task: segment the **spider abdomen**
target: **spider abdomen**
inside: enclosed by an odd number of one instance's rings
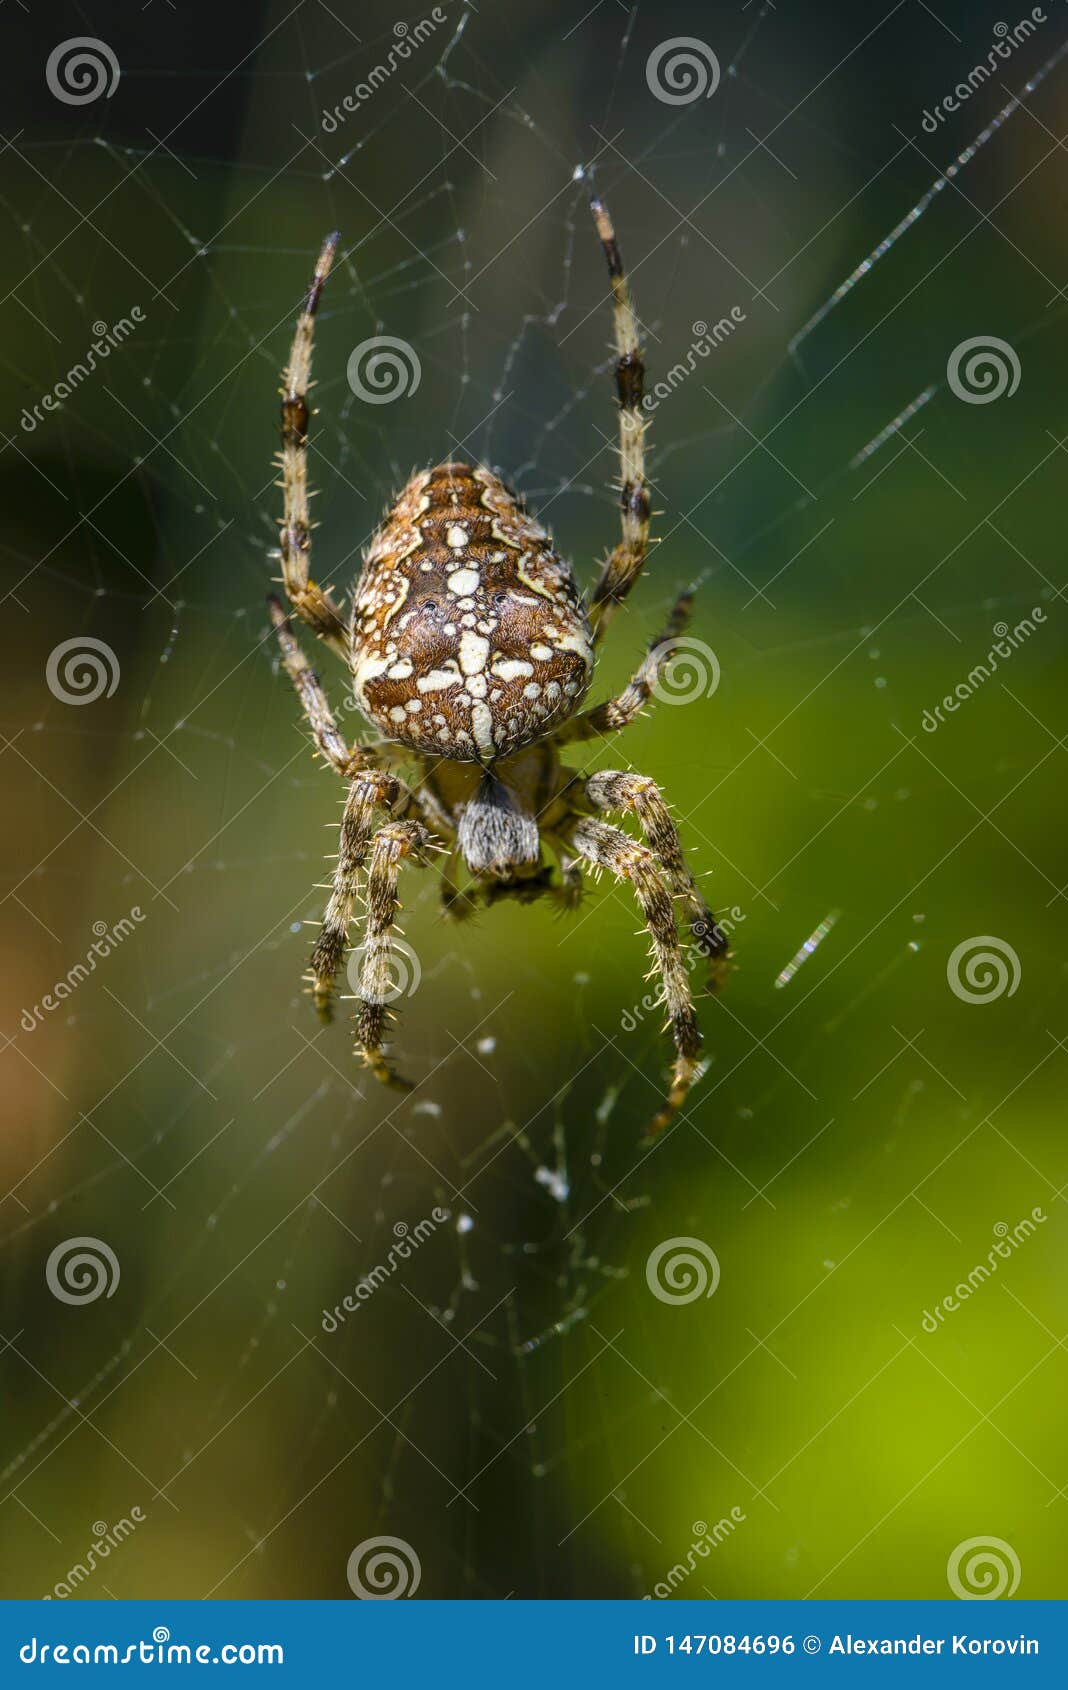
[[[386,737],[440,758],[489,764],[545,734],[574,711],[589,686],[593,670],[592,640],[582,600],[568,565],[556,553],[546,532],[491,470],[450,461],[412,476],[371,542],[353,603],[351,640],[354,689],[362,709]]]

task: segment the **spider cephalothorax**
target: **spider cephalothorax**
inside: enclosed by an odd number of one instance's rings
[[[579,709],[593,676],[596,645],[640,574],[648,548],[649,504],[644,465],[643,368],[636,323],[608,212],[596,198],[591,205],[609,269],[614,309],[620,418],[621,538],[603,566],[588,606],[545,530],[492,470],[452,460],[412,476],[370,542],[347,621],[332,597],[311,579],[306,452],[313,321],[339,238],[332,234],[324,245],[297,327],[283,388],[281,554],[285,592],[298,615],[349,666],[355,698],[380,738],[350,748],[276,598],[269,601],[285,665],[300,696],[316,745],[348,786],[332,888],[311,961],[310,987],[321,1013],[328,1018],[357,895],[364,895],[367,911],[358,989],[357,1045],[378,1078],[402,1085],[385,1051],[400,866],[444,855],[442,910],[456,918],[508,896],[527,902],[546,896],[571,908],[582,893],[581,867],[606,868],[633,890],[645,921],[676,1052],[671,1088],[652,1125],[662,1128],[680,1106],[699,1071],[700,1039],[678,921],[709,966],[710,988],[724,977],[729,944],[694,884],[667,806],[652,780],[628,771],[585,773],[562,765],[558,750],[567,742],[600,741],[633,721],[649,698],[687,619],[691,596],[680,597],[666,628],[621,694],[586,712]],[[599,817],[612,812],[631,814],[641,827],[642,843]],[[471,884],[459,886],[455,870],[462,862]],[[415,766],[412,785],[397,772]]]

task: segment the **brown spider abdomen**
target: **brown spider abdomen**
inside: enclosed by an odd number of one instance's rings
[[[593,669],[592,640],[582,601],[568,566],[556,553],[544,529],[526,513],[506,486],[488,469],[452,461],[412,476],[372,541],[355,596],[352,619],[352,665],[355,693],[363,710],[385,736],[435,757],[488,764],[537,739],[572,713],[588,689]]]

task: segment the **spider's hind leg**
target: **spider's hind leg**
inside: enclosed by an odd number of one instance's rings
[[[651,936],[654,970],[661,977],[664,1001],[676,1054],[669,1092],[646,1132],[651,1137],[667,1126],[684,1101],[701,1071],[700,1053],[701,1041],[689,981],[678,938],[672,894],[663,870],[659,867],[651,849],[634,841],[622,830],[594,818],[580,819],[571,832],[571,842],[579,855],[594,866],[607,868],[621,881],[630,882]]]
[[[598,811],[635,814],[648,846],[665,875],[672,895],[685,908],[691,940],[708,965],[708,989],[715,992],[723,985],[729,972],[729,939],[701,896],[685,859],[676,827],[658,786],[649,777],[620,771],[606,771],[593,775],[585,784],[585,796]]]

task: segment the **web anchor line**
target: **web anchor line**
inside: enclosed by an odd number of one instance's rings
[[[1021,107],[1026,99],[1044,82],[1068,52],[1067,39],[1015,96],[1007,102],[990,122],[954,160],[896,225],[860,263],[809,319],[788,344],[789,356],[794,357],[802,343],[821,325],[862,279],[867,276],[906,231],[917,223],[940,193],[953,181],[987,143]]]

